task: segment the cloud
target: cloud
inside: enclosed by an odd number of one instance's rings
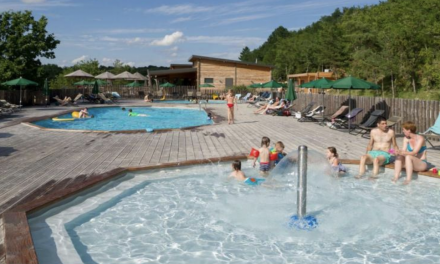
[[[72,61],[73,64],[76,64],[87,59],[88,57],[88,55],[82,55],[82,56],[73,60]]]
[[[169,22],[171,23],[171,24],[183,22],[192,20],[192,17],[182,17],[175,19]]]
[[[115,60],[113,59],[108,58],[104,57],[102,60],[102,65],[109,66],[113,64]]]
[[[134,67],[135,66],[135,62],[125,62],[127,63],[123,63],[123,65],[128,65],[126,66]]]
[[[156,46],[169,46],[182,41],[184,40],[184,36],[182,32],[178,31],[177,31],[169,35],[165,35],[165,37],[163,39],[159,40],[155,40],[151,42],[151,45]]]
[[[170,15],[183,14],[190,14],[195,13],[208,12],[214,10],[214,7],[201,6],[197,6],[188,4],[184,5],[176,5],[172,6],[168,5],[164,5],[154,8],[145,10],[145,13],[158,13]]]
[[[186,38],[187,42],[200,43],[204,43],[222,45],[231,46],[254,46],[254,47],[262,44],[266,39],[262,38],[254,37],[246,37],[226,36],[190,36]]]
[[[114,35],[121,34],[133,34],[152,33],[158,33],[167,31],[167,29],[159,28],[119,28],[119,29],[99,30],[96,32],[101,33]]]
[[[44,0],[20,0],[24,3],[31,4],[39,3],[42,3],[46,1]]]

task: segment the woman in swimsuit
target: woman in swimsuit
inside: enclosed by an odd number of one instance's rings
[[[404,135],[403,141],[403,145],[402,149],[396,152],[397,157],[394,165],[395,169],[394,177],[393,182],[397,181],[400,175],[402,168],[406,168],[406,174],[407,176],[404,182],[405,185],[410,183],[412,177],[413,171],[419,172],[422,171],[426,171],[428,167],[426,146],[425,137],[416,134],[416,125],[412,122],[408,121],[403,124],[402,127]]]
[[[236,100],[236,98],[231,89],[230,89],[227,94],[226,97],[228,112],[228,124],[233,124],[234,122],[234,104]],[[238,111],[238,106],[237,109]]]

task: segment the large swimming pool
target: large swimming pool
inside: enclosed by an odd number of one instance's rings
[[[161,103],[178,104],[196,104],[195,101],[183,100],[166,100],[162,101],[158,100],[156,100],[152,103]],[[203,104],[207,103],[208,104],[226,104],[226,101],[222,100],[208,100],[208,102],[205,101],[207,100],[201,100],[199,101]]]
[[[440,180],[419,177],[408,186],[391,183],[392,172],[385,172],[378,181],[356,180],[351,174],[341,178],[332,177],[323,157],[313,164],[313,173],[309,169],[307,211],[318,219],[319,226],[311,231],[291,229],[287,224],[291,215],[296,213],[296,174],[290,165],[281,163],[279,168],[265,186],[251,186],[225,179],[231,170],[230,164],[214,164],[127,174],[124,178],[112,182],[91,193],[81,195],[70,201],[34,215],[29,220],[36,250],[40,263],[51,264],[69,263],[104,264],[130,263],[333,263],[440,263]],[[249,176],[258,176],[258,170],[245,161],[244,172]]]
[[[197,109],[165,108],[157,107],[126,107],[124,112],[121,107],[106,107],[104,108],[91,108],[87,111],[95,117],[88,119],[77,119],[73,121],[67,121],[61,122],[50,119],[34,122],[34,124],[47,128],[60,129],[83,130],[108,131],[135,130],[147,130],[149,131],[159,129],[172,129],[197,126],[212,124],[211,120],[207,119],[207,115],[205,111]],[[131,108],[136,113],[148,115],[144,116],[128,117],[128,111]],[[64,115],[58,117],[60,118],[72,118],[71,113]]]

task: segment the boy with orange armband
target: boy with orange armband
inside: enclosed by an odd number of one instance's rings
[[[267,137],[263,137],[261,143],[261,148],[259,149],[259,153],[260,173],[263,175],[267,175],[270,168],[270,149],[269,151],[270,139]],[[258,156],[254,156],[253,168],[254,166],[255,168]]]

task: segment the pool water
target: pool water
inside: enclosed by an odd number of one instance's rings
[[[151,107],[131,107],[134,113],[145,114],[148,116],[128,117],[128,106],[124,112],[121,107],[107,107],[105,108],[91,108],[87,110],[95,118],[79,119],[72,121],[67,121],[61,122],[50,119],[33,122],[37,125],[48,128],[61,129],[84,130],[107,131],[136,130],[141,130],[148,129],[148,131],[158,129],[174,129],[212,124],[212,121],[207,119],[207,115],[205,111],[197,109],[163,108]],[[64,115],[58,117],[60,118],[71,118],[71,113]]]
[[[307,211],[316,217],[319,225],[313,232],[288,228],[289,217],[296,213],[296,174],[290,165],[279,163],[279,168],[264,186],[252,187],[226,178],[230,171],[230,164],[213,164],[129,174],[122,179],[110,183],[91,193],[79,196],[71,201],[32,216],[29,221],[36,250],[40,263],[225,263],[440,263],[440,181],[422,177],[407,186],[391,183],[392,173],[387,171],[378,181],[356,180],[350,174],[340,178],[331,176],[323,158],[316,163],[308,165],[314,167],[314,172],[308,172],[308,198]],[[249,176],[258,176],[258,170],[251,167],[251,162],[245,162],[243,171]],[[356,171],[356,167],[349,167],[350,171]]]

